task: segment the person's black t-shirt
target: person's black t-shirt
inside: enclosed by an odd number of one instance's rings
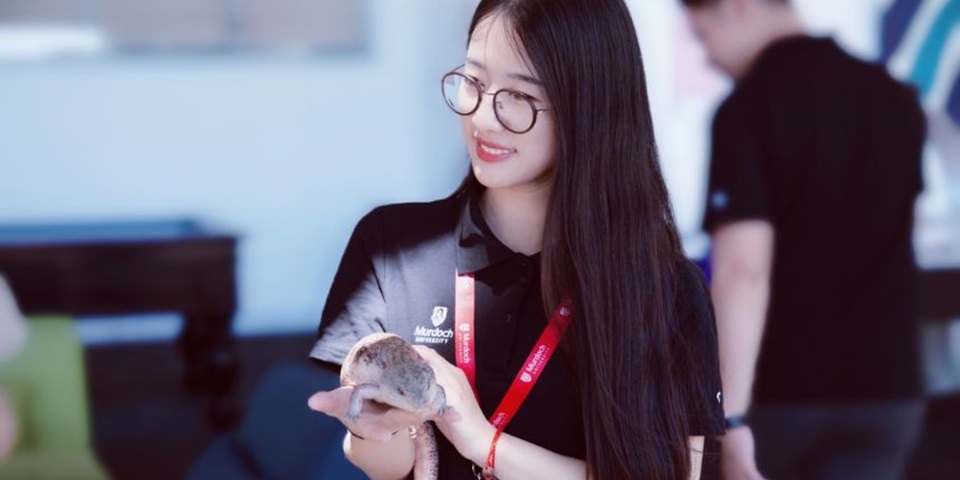
[[[915,93],[892,79],[881,67],[851,58],[828,39],[794,37],[777,42],[764,51],[716,113],[713,128],[711,163],[704,229],[709,232],[726,223],[752,219],[768,220],[775,229],[774,261],[767,326],[757,367],[754,398],[761,402],[840,401],[903,398],[918,394],[920,386],[917,330],[914,319],[915,267],[911,243],[914,200],[922,188],[921,159],[926,124]]]
[[[474,198],[466,195],[430,203],[392,205],[375,209],[360,221],[348,244],[322,314],[318,339],[310,355],[323,362],[339,365],[355,342],[369,333],[384,331],[398,334],[414,344],[429,346],[453,363],[455,272],[473,272],[476,282],[476,316],[477,388],[482,410],[488,418],[499,403],[549,320],[541,303],[539,255],[528,256],[514,252],[498,241],[489,229]],[[564,456],[585,458],[582,416],[573,369],[561,349],[549,362],[540,379],[505,431]],[[706,385],[701,385],[704,398],[686,399],[686,409],[693,434],[721,435],[723,414],[717,399],[720,383],[714,318],[703,278],[692,264],[684,260],[683,284],[678,287],[679,332],[691,349],[691,362]],[[470,461],[461,457],[447,440],[438,434],[441,479],[474,479]]]

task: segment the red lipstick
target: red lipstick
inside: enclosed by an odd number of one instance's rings
[[[516,150],[508,148],[492,142],[484,140],[480,138],[476,138],[476,149],[477,157],[483,161],[492,163],[504,161],[516,153]]]

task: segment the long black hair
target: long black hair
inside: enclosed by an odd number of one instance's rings
[[[549,313],[565,295],[573,298],[576,315],[567,346],[577,375],[585,434],[586,462],[592,479],[686,479],[690,473],[689,428],[683,400],[696,393],[691,388],[689,351],[682,343],[678,346],[676,309],[679,267],[682,251],[659,164],[640,48],[630,13],[622,0],[481,0],[468,30],[471,37],[480,22],[495,14],[512,30],[516,44],[539,77],[555,117],[557,145],[554,183],[544,232],[542,256],[542,297]],[[483,188],[471,173],[454,195]]]

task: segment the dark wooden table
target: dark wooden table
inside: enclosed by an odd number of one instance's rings
[[[179,312],[185,322],[177,342],[184,362],[184,382],[191,389],[210,394],[210,416],[214,423],[229,424],[235,415],[232,396],[239,366],[231,326],[236,307],[236,237],[190,220],[0,226],[0,272],[7,277],[22,310],[27,314],[105,315],[156,312]]]

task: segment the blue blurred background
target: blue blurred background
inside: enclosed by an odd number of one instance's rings
[[[237,235],[237,309],[232,328],[241,339],[284,334],[307,338],[315,327],[341,254],[355,222],[373,206],[390,202],[430,200],[449,195],[466,172],[467,162],[457,119],[442,103],[439,78],[462,61],[473,0],[0,0],[0,225],[195,219]],[[813,33],[833,35],[843,47],[863,58],[884,62],[894,75],[919,87],[930,120],[930,137],[924,165],[926,189],[918,204],[915,243],[920,265],[932,269],[960,269],[960,0],[794,0]],[[710,118],[731,85],[707,66],[677,1],[628,0],[640,36],[662,164],[688,255],[699,259],[708,253],[708,238],[700,231]],[[91,357],[98,451],[107,458],[103,431],[130,429],[144,439],[157,427],[157,404],[115,418],[95,410],[124,387],[99,383],[97,369],[141,351],[142,342],[164,342],[177,336],[183,322],[172,312],[147,312],[142,316],[83,316],[74,323],[84,346],[114,346]],[[960,390],[960,329],[955,318],[930,328],[932,384],[940,391]],[[272,359],[305,357],[308,342],[276,344],[253,355],[265,362],[244,375],[252,383]],[[159,463],[165,450],[153,456],[125,456]],[[125,477],[109,457],[105,460],[115,477]],[[194,455],[212,433],[195,441]]]
[[[107,37],[98,45],[76,48],[67,38],[44,50],[23,41],[22,53],[8,45],[0,63],[0,223],[51,222],[195,216],[239,233],[239,309],[235,326],[239,333],[305,330],[315,327],[331,278],[354,222],[372,206],[385,202],[432,199],[448,194],[466,170],[457,123],[449,114],[438,93],[440,73],[461,61],[471,2],[432,0],[359,2],[361,41],[344,48],[244,47],[112,49]],[[135,336],[140,320],[128,326],[114,320],[88,332],[96,342]],[[40,32],[54,38],[57,27],[46,26]],[[98,43],[78,34],[77,43]]]

